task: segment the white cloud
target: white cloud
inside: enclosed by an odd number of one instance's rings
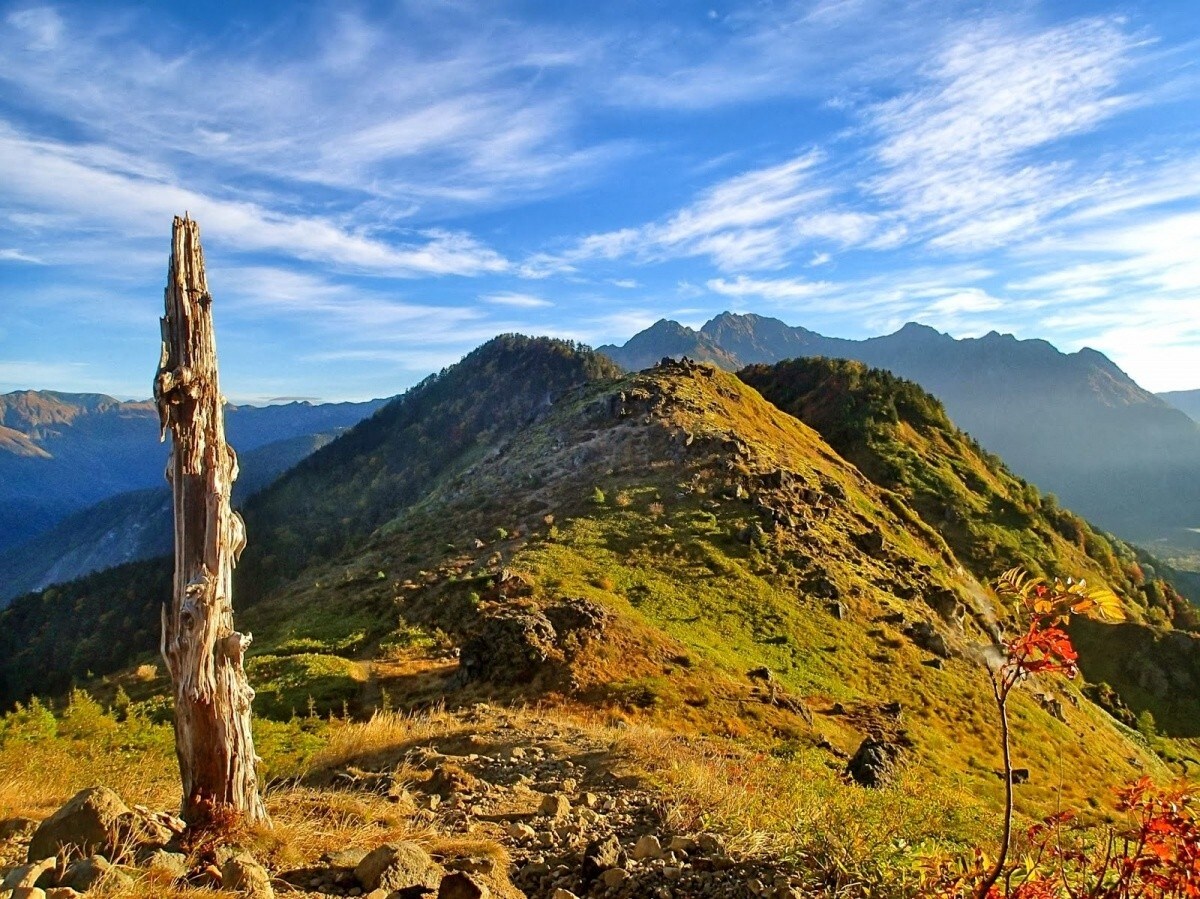
[[[58,46],[63,29],[62,19],[52,7],[33,7],[15,11],[9,14],[6,20],[8,24],[18,31],[25,43],[25,47],[30,51],[41,52],[53,50]]]
[[[0,261],[17,262],[38,265],[44,264],[43,260],[35,256],[26,253],[18,249],[12,248],[2,248],[0,251]]]
[[[118,165],[123,160],[101,147],[93,160],[87,147],[69,147],[56,142],[32,140],[0,125],[0,168],[23,173],[20,178],[7,179],[0,187],[0,196],[7,204],[58,217],[59,226],[104,233],[107,241],[116,228],[126,238],[164,235],[172,216],[187,211],[202,225],[205,235],[237,251],[268,251],[350,269],[397,276],[460,274],[469,275],[507,270],[508,262],[466,234],[431,229],[391,243],[341,226],[326,218],[278,212],[249,201],[217,198]]]
[[[525,309],[546,308],[554,305],[551,301],[527,293],[507,292],[489,294],[479,296],[483,302],[491,304]]]
[[[1073,135],[1088,131],[1137,102],[1135,97],[1118,92],[1119,79],[1138,43],[1114,20],[1087,19],[1034,33],[1001,20],[963,27],[926,68],[921,86],[864,110],[868,129],[880,139],[873,152],[884,171],[867,179],[866,190],[896,209],[910,229],[927,237],[935,247],[958,250],[994,247],[1025,238],[1049,216],[1096,192],[1099,185],[1076,179],[1070,165],[1030,155]]]
[[[295,188],[313,184],[433,209],[492,206],[542,193],[576,190],[635,147],[622,139],[581,146],[573,134],[579,121],[578,107],[568,92],[551,85],[532,93],[528,88],[533,74],[564,77],[584,64],[601,40],[446,3],[435,8],[400,7],[367,20],[354,12],[299,6],[289,21],[286,43],[270,32],[239,38],[233,27],[217,42],[187,31],[168,17],[77,6],[60,16],[48,8],[13,13],[0,33],[0,74],[32,104],[69,123],[92,141],[161,164],[188,160],[192,183],[219,184],[231,174],[264,176]],[[23,52],[32,39],[43,52]],[[438,40],[423,40],[435,28]]]
[[[641,226],[588,235],[558,256],[543,257],[544,266],[575,266],[585,261],[630,258],[643,263],[703,256],[721,270],[781,268],[797,248],[819,241],[845,246],[870,243],[882,236],[877,218],[870,213],[848,211],[832,208],[832,188],[823,182],[818,169],[827,157],[820,151],[810,150],[775,165],[754,169],[719,182],[700,192],[694,201],[661,220]]]
[[[834,285],[827,282],[813,282],[795,278],[785,279],[753,279],[739,275],[735,280],[729,281],[725,279],[714,279],[707,282],[708,289],[723,296],[738,298],[757,297],[774,301],[804,300],[834,292]]]

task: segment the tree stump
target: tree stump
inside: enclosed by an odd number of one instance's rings
[[[175,217],[162,331],[162,352],[153,390],[161,424],[160,440],[171,430],[172,450],[166,473],[174,499],[175,568],[172,603],[162,609],[161,651],[173,683],[175,740],[183,788],[182,816],[192,828],[223,827],[241,821],[269,823],[259,792],[251,728],[251,703],[254,693],[247,681],[242,661],[252,636],[234,631],[232,608],[232,570],[245,544],[244,523],[230,507],[230,490],[238,472],[236,456],[226,442],[212,316],[197,222]]]

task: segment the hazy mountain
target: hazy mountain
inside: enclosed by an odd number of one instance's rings
[[[0,607],[13,597],[128,562],[171,553],[173,536],[171,493],[165,486],[121,493],[66,517],[47,531],[22,544],[0,550]],[[238,506],[309,454],[330,442],[338,432],[292,437],[248,451],[239,457],[240,475],[233,488],[234,504]]]
[[[73,394],[44,391],[22,391],[0,395],[0,549],[25,542],[70,515],[120,493],[162,486],[167,447],[159,442],[157,413],[151,401],[125,402],[100,394]],[[292,403],[265,407],[227,406],[227,430],[231,444],[242,454],[272,442],[336,430],[352,425],[378,408],[384,400],[366,402],[328,404]]]
[[[973,794],[995,796],[1000,788],[992,766],[994,727],[963,726],[987,706],[987,681],[969,647],[986,640],[996,609],[978,583],[1014,561],[1108,583],[1122,594],[1139,646],[1135,676],[1156,670],[1153,620],[1165,628],[1188,607],[1143,567],[1145,556],[1096,532],[1012,475],[953,427],[937,403],[914,387],[857,366],[782,366],[747,373],[778,405],[733,375],[708,366],[672,364],[619,378],[603,357],[554,341],[507,337],[488,344],[311,456],[248,504],[249,545],[235,583],[240,626],[256,634],[249,665],[261,713],[289,715],[285,678],[312,697],[317,714],[359,699],[359,684],[327,674],[428,638],[450,648],[436,694],[449,703],[522,698],[658,716],[681,732],[741,734],[822,753],[840,767],[866,731],[900,742],[923,777],[952,780]],[[153,657],[170,562],[154,559],[20,598],[0,616],[0,693],[6,701]],[[1014,699],[1021,718],[1015,752],[1037,770],[1069,766],[1068,799],[1132,777],[1155,761],[1087,701],[1037,701],[1029,691]],[[1196,690],[1179,690],[1177,707],[1146,691],[1165,727],[1184,734],[1196,726]],[[1192,678],[1190,635],[1170,630],[1184,660],[1172,676]],[[746,673],[763,665],[771,671],[772,688],[755,687]],[[1058,740],[1058,716],[1088,742]],[[828,439],[784,408],[825,429]],[[1110,653],[1104,634],[1090,644]]]
[[[618,348],[605,348],[613,359],[631,370],[649,365],[663,356],[702,351],[715,361],[722,352],[729,358],[721,364],[729,368],[808,355],[853,359],[915,381],[943,401],[952,419],[1019,473],[1093,521],[1129,539],[1144,541],[1174,537],[1200,522],[1200,425],[1160,398],[1142,389],[1104,355],[1088,348],[1066,355],[1043,340],[1021,340],[994,332],[980,338],[958,340],[925,326],[910,323],[894,334],[859,341],[830,338],[765,317],[723,313],[695,331],[673,323],[660,323]],[[670,333],[670,341],[653,340],[657,333]]]
[[[1186,413],[1195,420],[1200,421],[1200,389],[1194,390],[1165,392],[1157,395],[1162,399]]]

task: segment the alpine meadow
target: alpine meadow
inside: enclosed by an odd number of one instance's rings
[[[326,899],[1183,899],[1200,896],[1200,123],[1200,19],[1187,3],[730,0],[725,5],[462,3],[0,2],[0,491],[0,899]]]

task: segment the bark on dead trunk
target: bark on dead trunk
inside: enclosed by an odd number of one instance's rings
[[[173,448],[166,472],[174,498],[175,572],[171,608],[163,607],[161,650],[173,683],[175,738],[183,789],[182,817],[194,827],[223,826],[239,821],[268,822],[267,813],[259,793],[251,729],[252,696],[242,661],[252,638],[233,629],[231,572],[246,542],[243,521],[230,507],[230,490],[238,472],[235,453],[226,443],[211,308],[197,223],[175,217],[162,328],[162,351],[154,388],[163,440],[170,429]]]

